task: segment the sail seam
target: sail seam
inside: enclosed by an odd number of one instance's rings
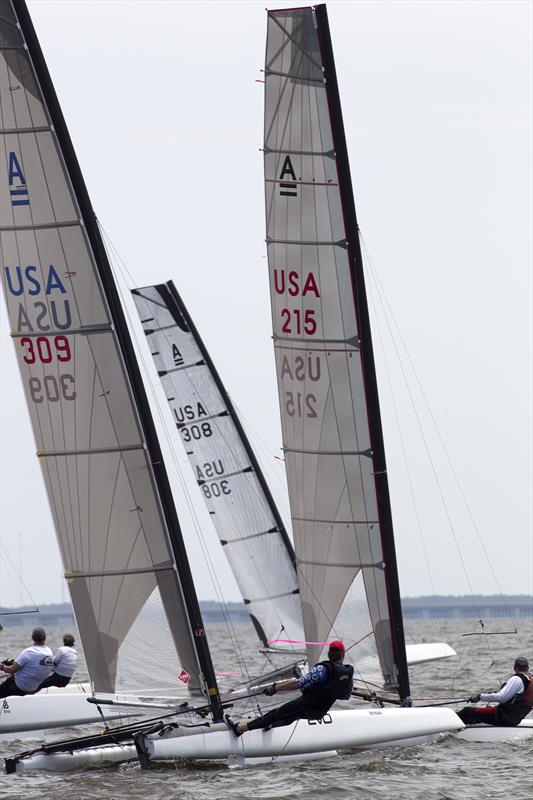
[[[85,326],[77,329],[69,328],[67,332],[69,336],[76,335],[90,335],[102,333],[108,333],[113,331],[112,325],[103,323],[105,324],[90,326]],[[19,332],[14,331],[10,334],[13,339],[28,337],[32,337],[36,338],[43,335],[43,330],[27,332],[23,331]],[[56,330],[46,330],[46,336],[65,335],[65,330],[60,329]]]
[[[338,241],[297,240],[279,239],[273,239],[267,236],[266,241],[267,245],[272,244],[297,245],[324,246],[347,248],[348,244],[346,239]]]
[[[56,221],[48,223],[34,224],[33,223],[27,224],[3,226],[0,226],[0,232],[8,232],[15,231],[13,232],[28,230],[39,230],[56,229],[68,227],[81,227],[80,220],[76,220],[64,221],[60,222]]]
[[[130,575],[150,573],[173,572],[173,565],[167,565],[165,566],[158,566],[142,568],[135,568],[124,570],[108,570],[77,572],[65,571],[65,578],[69,580],[81,578],[124,576]]]
[[[313,83],[321,85],[325,83],[325,78],[317,78],[307,77],[295,74],[288,73],[272,70],[270,68],[266,68],[262,73],[267,77],[272,76],[276,76],[290,79],[291,80],[298,81],[298,83]]]
[[[309,338],[299,337],[281,336],[277,334],[273,334],[273,338],[274,342],[283,341],[305,342],[310,344],[311,346],[317,343],[322,344],[332,343],[333,344],[346,344],[356,348],[356,350],[361,341],[355,336],[345,339],[340,338],[334,339],[313,339],[312,342]]]
[[[50,126],[37,126],[35,127],[11,128],[5,128],[7,129],[0,128],[0,134],[5,135],[14,135],[28,133],[49,132],[51,134],[52,130]]]
[[[303,156],[322,157],[334,159],[335,157],[335,150],[322,151],[302,150],[294,150],[290,148],[283,150],[271,148],[265,144],[263,151],[265,155],[275,154],[286,155],[294,155]]]
[[[276,595],[271,595],[259,598],[253,598],[251,599],[247,598],[243,598],[245,604],[248,605],[254,603],[269,601],[283,597],[288,596],[294,595],[299,593],[299,588],[295,588],[294,590],[286,592]]]
[[[329,567],[342,568],[371,568],[384,570],[385,566],[385,562],[369,563],[332,562],[316,561],[303,560],[297,559],[297,565],[305,565]]]
[[[283,180],[272,178],[265,179],[265,183],[272,183],[279,184],[285,187],[288,186],[316,186],[320,187],[324,186],[329,188],[330,187],[338,187],[338,183],[330,180],[326,182],[322,181],[316,181],[288,180]]]
[[[249,539],[251,539],[279,532],[279,528],[275,527],[268,530],[259,532],[236,538],[232,539],[226,539],[220,541],[224,546],[228,544],[239,543]]]
[[[137,444],[113,447],[103,448],[73,450],[53,451],[37,451],[37,458],[57,457],[76,455],[87,455],[104,454],[118,452],[123,452],[137,450],[143,450],[145,446],[141,443]]]
[[[206,361],[202,360],[195,363],[182,366],[167,370],[158,371],[159,378],[169,374],[174,373],[194,367],[204,366]]]
[[[218,481],[222,479],[226,479],[240,475],[253,472],[253,468],[250,464],[249,466],[239,470],[229,473],[218,474],[214,477],[209,479],[199,480],[197,482],[199,486],[201,486]],[[210,419],[209,417],[204,419]]]
[[[352,456],[363,456],[371,458],[373,454],[370,449],[363,451],[343,451],[309,450],[285,447],[282,448],[285,453],[295,453],[315,455]]]

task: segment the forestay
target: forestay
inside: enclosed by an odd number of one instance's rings
[[[199,487],[256,630],[262,643],[281,638],[301,642],[303,629],[293,549],[259,466],[232,404],[204,345],[173,283],[134,289],[133,296],[168,403]]]
[[[189,688],[196,693],[202,684],[198,658],[155,481],[152,460],[134,403],[143,393],[130,378],[137,365],[124,365],[129,335],[117,332],[123,319],[116,292],[86,192],[59,106],[24,4],[0,0],[0,119],[2,148],[0,158],[0,247],[2,279],[16,354],[48,496],[91,680],[96,690],[108,693],[114,689],[119,648],[148,598],[159,588],[182,668],[190,675]]]
[[[306,640],[321,643],[336,636],[347,640],[352,658],[366,676],[371,668],[370,656],[377,651],[385,684],[397,685],[398,663],[405,660],[401,618],[392,623],[387,591],[396,596],[399,608],[391,525],[384,529],[390,512],[377,399],[371,396],[375,381],[369,329],[362,331],[367,309],[362,274],[356,263],[360,256],[338,96],[325,6],[269,12],[266,55],[264,156],[267,240],[275,352],[284,447]],[[319,658],[321,645],[308,648],[311,662]],[[388,538],[387,558],[383,553]]]

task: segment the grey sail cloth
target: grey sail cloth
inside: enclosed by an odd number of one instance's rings
[[[134,289],[133,298],[149,343],[152,356],[176,424],[177,434],[183,444],[204,500],[245,603],[263,644],[278,639],[302,642],[303,626],[295,568],[283,539],[278,516],[264,490],[257,470],[254,466],[229,409],[229,400],[219,386],[210,365],[204,357],[196,333],[187,322],[183,305],[173,285],[169,284]]]
[[[0,249],[2,280],[14,344],[42,471],[91,681],[97,691],[113,691],[120,646],[145,603],[157,587],[161,595],[182,668],[190,675],[189,689],[198,693],[202,680],[180,586],[175,570],[150,460],[112,320],[70,177],[10,1],[0,0],[0,111],[1,115],[0,198]]]
[[[382,682],[395,685],[397,676],[393,648],[365,389],[351,271],[346,244],[350,234],[345,228],[320,44],[312,8],[269,12],[266,54],[264,156],[267,243],[275,352],[285,458],[306,640],[318,643],[307,648],[311,664],[319,659],[325,640],[344,638],[358,667],[378,656]]]

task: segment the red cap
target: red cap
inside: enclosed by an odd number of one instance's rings
[[[329,649],[334,649],[343,652],[345,652],[345,647],[342,641],[338,640],[335,640],[329,643]]]

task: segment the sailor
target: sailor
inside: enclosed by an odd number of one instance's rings
[[[33,645],[23,650],[11,664],[9,659],[0,664],[0,668],[10,676],[0,686],[0,698],[11,696],[31,694],[37,691],[43,679],[50,674],[53,664],[53,652],[46,644],[46,633],[42,627],[36,627],[32,633]]]
[[[53,656],[53,672],[39,685],[39,690],[52,686],[59,687],[65,687],[70,681],[76,669],[78,658],[78,654],[74,647],[75,640],[72,634],[67,633],[63,637],[63,646],[58,648]]]
[[[225,720],[235,735],[240,737],[245,731],[285,726],[299,719],[322,719],[337,699],[348,699],[352,694],[354,666],[344,664],[345,648],[341,641],[335,640],[329,644],[328,659],[317,664],[305,675],[275,683],[265,689],[263,693],[270,696],[279,691],[290,691],[300,688],[303,692],[302,696],[288,702],[262,716],[245,723],[235,723],[226,715]]]
[[[527,658],[520,656],[514,661],[514,670],[515,674],[504,683],[499,691],[491,693],[480,693],[469,698],[468,702],[473,703],[481,702],[498,703],[496,707],[466,707],[459,711],[458,715],[465,724],[469,725],[482,723],[499,726],[517,726],[533,707],[533,677],[528,671],[529,667]]]

